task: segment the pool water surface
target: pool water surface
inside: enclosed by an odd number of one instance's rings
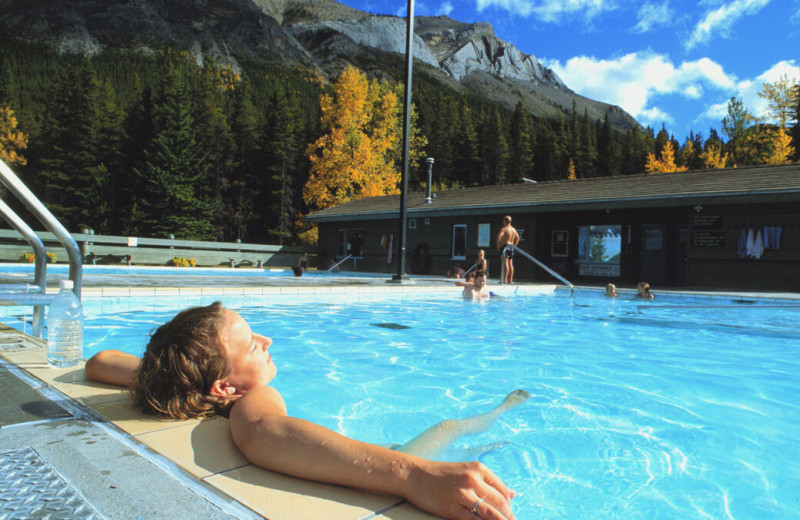
[[[625,298],[607,299],[594,293],[505,297],[479,304],[459,299],[456,292],[451,296],[393,296],[349,300],[341,295],[328,300],[306,297],[86,298],[86,356],[105,348],[121,348],[140,355],[148,332],[184,307],[220,300],[243,315],[255,330],[274,338],[271,351],[279,373],[273,384],[284,396],[291,413],[355,438],[380,444],[402,443],[440,420],[478,413],[496,405],[510,391],[520,387],[532,393],[530,401],[504,415],[487,433],[462,439],[443,458],[479,458],[518,493],[513,505],[518,519],[594,518],[800,518],[800,363],[798,333],[800,308],[781,305],[739,304],[731,300],[658,300],[648,303]]]

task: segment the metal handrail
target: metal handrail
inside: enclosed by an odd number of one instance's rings
[[[350,258],[353,257],[353,254],[349,254],[340,261],[334,265],[329,268],[328,268],[327,272],[331,272],[334,268],[335,269],[340,265]]]
[[[82,274],[82,256],[76,242],[66,229],[1,159],[0,161],[0,180],[17,199],[56,237],[67,252],[69,261],[69,277],[73,282],[73,290],[77,297],[81,298]],[[34,304],[34,335],[41,337],[43,320],[43,306],[49,304],[52,297],[45,296],[46,280],[46,263],[47,259],[42,241],[30,227],[3,202],[0,210],[7,221],[26,238],[33,249],[35,262],[35,277],[34,284],[40,290],[36,293],[1,293],[0,299],[17,304]]]
[[[518,252],[546,271],[554,277],[570,288],[570,295],[573,295],[574,285],[559,274],[520,248],[512,244],[507,244],[502,251],[502,257],[505,258],[506,249],[510,248],[514,251]],[[501,281],[505,280],[505,263],[504,260],[501,264]]]
[[[27,298],[34,307],[33,314],[32,331],[34,336],[42,337],[44,321],[44,306],[35,304],[32,295],[39,297],[45,295],[46,273],[46,265],[47,259],[43,243],[36,233],[0,198],[0,212],[7,222],[19,232],[26,240],[34,252],[34,284],[0,284],[0,295],[5,296],[5,292],[12,292],[15,300],[20,297]]]

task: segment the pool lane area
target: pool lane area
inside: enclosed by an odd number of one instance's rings
[[[0,446],[0,511],[11,512],[10,518],[48,517],[53,518],[196,518],[221,519],[238,518],[362,520],[428,520],[434,518],[396,496],[382,495],[288,477],[247,463],[229,436],[227,418],[179,421],[146,416],[133,408],[128,390],[88,381],[82,365],[58,369],[46,365],[45,342],[8,326],[0,325]],[[307,285],[281,283],[223,287],[84,285],[83,297],[168,296],[176,298],[212,295],[260,296],[321,295],[365,299],[389,292],[458,294],[452,280],[418,281],[406,284],[389,284],[378,278],[356,284],[338,283]],[[551,285],[492,286],[491,290],[506,296],[561,290]],[[729,297],[800,303],[800,294],[738,294]],[[712,293],[669,292],[670,296],[695,299]],[[46,491],[33,485],[47,481]],[[25,483],[31,484],[8,486],[6,482]],[[579,288],[595,292],[599,288]]]

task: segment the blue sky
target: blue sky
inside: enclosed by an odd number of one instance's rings
[[[557,73],[572,90],[591,98],[621,106],[641,123],[657,130],[664,124],[669,132],[682,141],[691,129],[707,137],[711,126],[719,131],[730,97],[740,98],[751,113],[761,116],[765,102],[757,96],[764,82],[775,82],[784,75],[796,81],[800,74],[800,0],[552,0],[415,0],[415,14],[431,16],[443,14],[462,22],[488,21],[492,24],[498,37],[511,43],[523,52],[533,55]],[[405,16],[408,0],[338,0],[343,4],[373,13]]]

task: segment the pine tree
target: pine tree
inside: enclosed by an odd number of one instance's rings
[[[213,222],[213,204],[198,193],[197,187],[207,182],[209,173],[205,153],[198,145],[191,115],[192,111],[187,87],[174,66],[164,78],[154,105],[153,119],[155,134],[144,150],[145,163],[136,170],[140,184],[137,203],[141,213],[141,229],[144,234],[163,237],[171,235],[189,239],[215,239],[217,235]]]
[[[34,168],[38,173],[44,200],[48,202],[51,210],[68,229],[92,228],[98,232],[107,232],[110,218],[110,204],[108,188],[108,169],[99,156],[100,148],[101,126],[99,96],[100,86],[95,71],[88,60],[82,59],[74,65],[68,62],[63,63],[55,80],[48,111],[50,115],[43,130],[42,141],[37,145],[38,161]]]
[[[532,125],[530,117],[528,113],[524,108],[521,102],[518,102],[513,113],[510,126],[510,155],[508,173],[508,181],[514,183],[522,182],[522,178],[529,178],[533,177],[534,158],[533,147],[534,139]]]
[[[744,164],[746,160],[746,156],[744,148],[744,142],[747,131],[755,120],[755,119],[744,106],[740,99],[733,97],[729,100],[727,114],[722,121],[722,130],[729,140],[729,148],[734,164]]]
[[[617,133],[611,128],[609,116],[609,112],[607,111],[603,121],[597,132],[597,148],[598,152],[597,156],[598,170],[599,175],[604,176],[615,176],[621,174],[622,161],[621,152],[617,137]]]
[[[492,185],[503,184],[507,182],[507,171],[510,152],[505,130],[506,126],[502,120],[498,109],[496,107],[487,117],[487,121],[481,127],[482,131],[481,142],[483,150],[481,163],[482,169],[480,185]]]
[[[271,206],[270,219],[273,223],[268,232],[277,243],[282,245],[293,237],[293,223],[298,213],[295,204],[295,193],[294,180],[297,174],[296,168],[297,154],[299,147],[298,137],[295,131],[295,108],[291,99],[284,91],[280,90],[275,93],[272,108],[272,118],[267,146],[269,151],[268,168],[272,183],[272,195],[274,202]]]

